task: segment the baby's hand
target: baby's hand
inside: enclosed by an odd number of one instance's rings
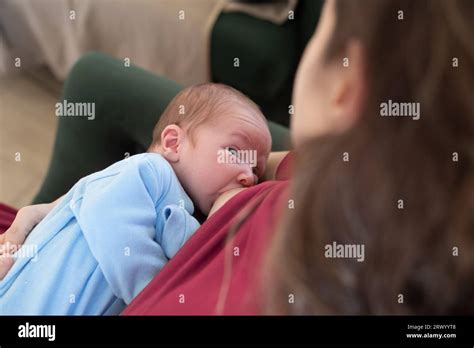
[[[247,189],[248,188],[236,188],[224,192],[217,198],[212,207],[209,213],[208,218],[224,205],[225,203],[240,192]]]

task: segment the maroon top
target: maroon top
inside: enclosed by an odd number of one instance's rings
[[[10,226],[12,223],[16,215],[17,211],[17,210],[4,204],[0,203],[0,234],[4,233]]]
[[[279,166],[276,175],[277,181],[268,181],[243,191],[232,198],[203,224],[194,235],[135,299],[130,304],[122,314],[127,315],[210,315],[222,313],[228,315],[252,315],[262,313],[262,298],[259,294],[263,259],[265,255],[282,209],[287,208],[287,190],[292,156],[286,156]],[[230,227],[235,226],[237,220],[246,211],[245,207],[249,207],[250,214],[239,228],[228,246],[223,249]],[[224,282],[224,270],[227,266],[226,281]]]

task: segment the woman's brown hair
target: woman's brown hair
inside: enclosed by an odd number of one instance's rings
[[[353,1],[335,0],[336,27],[326,52],[327,62],[343,61],[346,44],[353,38],[363,45],[367,64],[368,96],[364,110],[356,125],[344,133],[310,140],[297,151],[297,161],[291,197],[296,209],[289,209],[285,220],[275,237],[267,261],[271,276],[267,305],[268,313],[293,314],[474,314],[474,44],[474,2],[457,0],[375,0]],[[419,121],[408,117],[381,117],[381,105],[390,101],[397,103],[419,103],[421,113]],[[364,246],[364,261],[360,262],[353,258],[330,258],[326,252],[334,244]]]

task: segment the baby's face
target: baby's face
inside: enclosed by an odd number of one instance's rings
[[[243,107],[237,105],[229,108],[228,112],[196,128],[193,138],[195,144],[192,144],[189,135],[183,143],[179,158],[179,165],[175,166],[175,170],[181,183],[194,202],[204,214],[208,214],[213,203],[220,194],[231,189],[253,186],[264,173],[265,166],[271,147],[271,137],[265,121],[252,115],[250,111]]]

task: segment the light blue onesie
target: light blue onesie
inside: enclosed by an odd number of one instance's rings
[[[183,189],[169,163],[159,154],[147,153],[133,156],[118,162],[103,170],[81,179],[30,234],[22,248],[15,254],[16,260],[11,270],[0,283],[0,315],[57,315],[83,314],[87,315],[118,314],[153,278],[199,227],[199,223],[192,216],[194,208],[192,202]]]

